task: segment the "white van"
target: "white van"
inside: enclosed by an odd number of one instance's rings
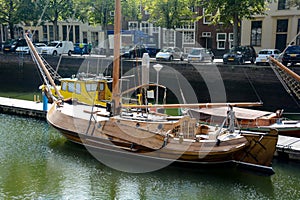
[[[43,47],[41,53],[43,54],[52,55],[57,56],[55,55],[68,54],[70,57],[74,50],[74,46],[72,42],[70,41],[52,41],[47,47]]]

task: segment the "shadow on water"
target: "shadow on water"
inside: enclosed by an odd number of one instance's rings
[[[106,180],[108,185],[108,197],[112,199],[123,197],[133,197],[137,199],[221,199],[232,199],[232,197],[247,199],[254,197],[258,199],[268,199],[274,197],[274,193],[273,184],[270,176],[260,176],[254,173],[248,171],[244,171],[229,165],[214,165],[193,167],[188,168],[177,165],[172,165],[157,171],[140,174],[134,174],[117,171],[106,166],[91,156],[83,146],[68,141],[51,147],[59,154],[63,154],[72,157],[77,157],[81,162],[85,162],[97,169],[95,173],[101,173],[101,178],[97,174],[90,177],[93,183],[99,187],[99,181],[103,181],[102,178],[106,176]],[[104,186],[100,184],[102,188]]]

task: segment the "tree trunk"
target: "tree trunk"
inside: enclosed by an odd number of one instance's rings
[[[15,39],[15,35],[14,32],[15,34],[14,28],[14,24],[13,23],[9,23],[10,35],[11,39]]]
[[[60,40],[58,38],[57,27],[58,21],[56,18],[53,22],[53,30],[54,34],[53,32],[54,40]]]
[[[240,41],[239,28],[239,18],[237,13],[236,12],[234,16],[233,33],[233,46],[236,47],[240,45]]]

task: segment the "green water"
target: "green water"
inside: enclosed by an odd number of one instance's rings
[[[295,162],[285,163],[275,160],[273,166],[276,174],[270,177],[263,176],[230,168],[198,169],[186,169],[175,167],[168,167],[159,171],[143,174],[132,174],[116,171],[102,164],[91,156],[83,147],[70,143],[55,130],[48,125],[45,121],[9,115],[0,114],[0,199],[81,199],[134,199],[163,199],[180,199],[184,200],[193,199],[287,199],[300,199],[300,163]]]

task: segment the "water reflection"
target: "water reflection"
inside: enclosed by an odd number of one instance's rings
[[[260,176],[235,169],[223,167],[203,168],[180,168],[176,166],[171,166],[155,172],[142,174],[132,174],[121,172],[111,169],[100,163],[89,154],[84,147],[70,143],[44,121],[0,114],[0,199],[300,199],[300,184],[299,163],[291,163],[285,164],[275,160],[274,167],[276,174],[270,177]]]

